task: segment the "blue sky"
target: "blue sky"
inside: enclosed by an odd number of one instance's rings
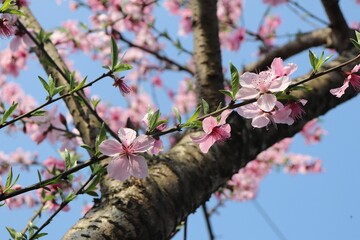
[[[302,138],[297,136],[293,145],[291,151],[308,154],[323,160],[324,172],[318,175],[294,176],[275,171],[268,175],[261,184],[256,202],[262,206],[287,239],[295,240],[306,239],[326,239],[330,240],[345,239],[360,239],[360,233],[360,194],[359,190],[360,182],[360,175],[358,171],[360,167],[360,158],[357,153],[360,133],[358,126],[360,98],[355,98],[331,111],[322,118],[324,127],[328,132],[321,143],[313,146],[306,146]],[[215,236],[220,240],[243,239],[257,240],[268,239],[279,239],[256,209],[253,202],[232,202],[228,201],[211,220]],[[85,16],[85,12],[74,14],[67,11],[67,0],[62,6],[57,6],[54,1],[42,0],[32,1],[31,6],[40,22],[47,27],[55,26],[69,17],[74,18]],[[73,211],[69,213],[62,213],[44,230],[50,234],[45,239],[59,239],[63,234],[80,216],[80,212],[84,202],[92,199],[79,199],[71,205]],[[9,211],[3,206],[0,210],[0,239],[7,239],[7,233],[4,226],[10,226],[20,230],[34,211],[25,209]],[[19,141],[23,142],[22,147],[26,150],[36,149],[44,158],[50,154],[56,154],[56,150],[47,143],[37,146],[27,139],[20,136],[9,137],[0,131],[1,151],[14,151],[18,146]],[[311,29],[312,27],[301,21],[285,6],[281,6],[272,10],[273,14],[280,13],[285,17],[280,30],[284,33],[296,31],[299,26]],[[205,223],[201,209],[189,217],[188,228],[188,239],[207,239]],[[238,67],[255,60],[251,44],[244,44],[238,53],[223,53],[224,67],[230,60]],[[36,94],[40,93],[40,85],[33,84],[37,75],[45,75],[37,63],[29,65],[29,70],[21,75],[21,80],[27,91]],[[243,19],[247,26],[254,29],[258,24],[254,19],[261,15],[264,9],[259,0],[253,1],[247,0],[245,6],[246,10]],[[75,66],[81,69],[83,75],[96,76],[101,72],[101,66],[96,63],[88,61],[80,61],[80,56],[75,56]],[[343,0],[341,3],[348,20],[360,21],[358,14],[360,5],[355,5],[355,0]],[[320,1],[299,1],[307,3],[306,7],[315,13],[319,12],[319,17],[326,19],[321,8]],[[299,74],[308,70],[310,65],[306,57],[302,56],[287,60],[299,63]],[[36,171],[21,175],[21,180],[23,184],[35,181]],[[170,22],[169,29],[176,33],[176,19],[172,17],[172,21],[164,21],[159,23],[159,27],[165,27]],[[108,88],[101,86],[96,91],[107,92]],[[183,39],[187,44],[191,44],[191,36]],[[216,203],[213,199],[209,204],[209,208]],[[117,96],[113,99],[107,99],[116,101],[121,97]],[[175,239],[181,239],[181,231]],[[168,109],[170,106],[161,106]],[[0,47],[4,46],[2,41]]]

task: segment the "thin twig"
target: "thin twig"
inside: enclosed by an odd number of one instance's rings
[[[271,218],[258,202],[254,199],[252,202],[254,205],[256,209],[260,214],[265,221],[277,236],[280,240],[287,240],[287,239],[280,229],[277,226]]]
[[[31,191],[37,189],[42,188],[50,184],[53,184],[53,182],[59,179],[66,179],[69,175],[95,163],[99,162],[109,157],[103,156],[98,158],[97,157],[93,157],[88,161],[78,165],[55,176],[51,178],[32,185],[27,187],[4,194],[0,194],[0,201],[2,201],[15,196]]]
[[[43,229],[48,225],[57,214],[73,200],[74,199],[70,200],[65,199],[60,205],[58,209],[40,226],[37,230],[29,239],[29,240],[33,240],[41,231]],[[76,191],[75,195],[77,196],[80,194],[82,194],[84,189],[91,181],[96,175],[92,174],[82,187],[77,191]]]
[[[210,218],[207,210],[206,203],[203,203],[202,206],[202,208],[206,222],[207,228],[209,234],[209,238],[210,240],[214,240],[215,238],[213,234],[212,227],[210,222]]]
[[[28,224],[25,227],[21,232],[21,234],[23,234],[24,235],[29,228],[29,227],[33,222],[36,218],[40,216],[44,207],[44,203],[42,203],[38,209],[39,210],[36,210],[33,216],[28,220]]]
[[[187,216],[184,223],[184,233],[183,240],[187,240],[187,218],[188,220]]]

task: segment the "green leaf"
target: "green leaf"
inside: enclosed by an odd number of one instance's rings
[[[186,123],[189,123],[195,121],[198,117],[200,113],[201,107],[202,106],[198,106],[193,114]]]
[[[15,239],[18,233],[16,230],[10,227],[6,227],[7,230],[12,238]]]
[[[19,103],[15,103],[13,102],[11,106],[10,105],[9,109],[5,110],[5,111],[2,118],[0,122],[0,125],[4,123],[5,123],[5,122],[12,114],[15,110],[18,104]]]
[[[93,155],[94,151],[89,145],[83,144],[84,145],[79,146],[83,148]]]
[[[360,44],[357,40],[351,39],[350,39],[354,46],[359,50],[360,50]]]
[[[91,101],[93,107],[95,110],[98,104],[99,104],[101,100],[100,99],[92,98]]]
[[[149,112],[148,113],[148,128],[151,133],[156,127],[156,124],[158,121],[161,115],[160,111],[158,110],[153,113]]]
[[[359,32],[355,30],[355,32],[356,38],[358,43],[360,43],[360,32]]]
[[[6,180],[5,186],[5,190],[6,189],[10,188],[11,182],[12,184],[13,174],[12,168],[11,166]]]
[[[181,116],[178,109],[175,107],[173,107],[173,110],[177,120],[180,125],[181,123],[181,119],[182,121]]]
[[[316,71],[316,67],[318,60],[317,56],[316,55],[313,51],[309,50],[309,57],[311,65],[314,71]]]
[[[356,41],[355,39],[350,39],[354,46],[359,50],[360,50],[360,32],[359,32],[355,30]]]
[[[119,54],[117,45],[115,40],[112,36],[111,41],[111,69],[114,71],[115,68],[118,63],[118,54]]]
[[[8,9],[6,10],[2,13],[6,13],[20,16],[25,16],[25,15],[22,11],[15,9]]]
[[[95,154],[98,154],[99,152],[99,146],[106,138],[106,133],[105,128],[103,123],[100,129],[100,132],[96,139],[95,144]]]
[[[49,234],[47,233],[38,233],[37,235],[32,238],[33,239],[38,239],[47,235]]]
[[[234,99],[233,100],[233,95],[232,91],[226,90],[218,90],[225,95],[229,96],[233,101]]]
[[[54,89],[51,97],[52,97],[63,91],[66,87],[67,86],[61,86],[57,87]]]
[[[188,128],[197,129],[202,127],[202,122],[200,121],[193,121],[191,122],[187,122],[183,124],[181,124],[181,127],[186,128]]]
[[[47,84],[46,79],[45,81],[42,77],[38,76],[38,77],[42,84],[45,89],[50,96],[50,87],[48,83]]]
[[[205,101],[207,100],[202,99],[202,103],[204,115],[208,114],[209,110],[209,104]]]
[[[239,75],[238,71],[234,65],[230,62],[231,81],[232,93],[232,100],[235,100],[235,96],[237,93],[239,89]]]
[[[86,191],[85,194],[87,194],[93,197],[99,197],[98,193],[94,191]]]
[[[75,92],[82,88],[85,84],[87,79],[87,75],[75,88],[73,88],[71,92]]]
[[[45,110],[38,110],[33,113],[32,112],[32,116],[44,116],[46,112]]]
[[[77,195],[70,191],[70,192],[67,197],[66,196],[65,202],[70,202],[76,198],[77,196]]]
[[[42,179],[41,174],[39,170],[37,170],[38,180],[40,184],[42,181]]]
[[[129,64],[119,63],[111,70],[114,72],[119,72],[126,71],[132,69],[132,66]]]
[[[0,13],[3,13],[10,8],[13,4],[12,5],[12,0],[4,0],[1,7],[0,8]]]

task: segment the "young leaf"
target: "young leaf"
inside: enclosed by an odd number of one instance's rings
[[[317,56],[316,55],[313,51],[309,50],[309,57],[311,65],[314,71],[316,71],[316,67],[318,60]]]
[[[189,119],[187,122],[188,123],[195,121],[198,117],[200,113],[201,106],[198,106],[193,114]]]
[[[100,153],[99,152],[99,146],[106,138],[106,133],[105,128],[103,123],[100,129],[100,132],[96,139],[95,146],[96,154]]]
[[[205,101],[207,100],[202,99],[202,101],[203,111],[205,115],[208,114],[209,110],[209,104]]]
[[[85,84],[87,79],[87,75],[75,88],[73,88],[71,92],[75,92],[82,88]]]
[[[114,72],[119,72],[126,71],[132,69],[132,66],[128,64],[119,63],[111,70]]]
[[[355,30],[356,41],[355,39],[350,39],[351,41],[358,50],[360,50],[360,32],[359,32]]]
[[[111,70],[115,71],[114,70],[115,68],[118,63],[118,54],[119,54],[117,45],[115,40],[112,36],[111,41]]]
[[[227,90],[219,90],[220,92],[228,96],[233,100],[236,100],[234,99],[233,98],[233,93],[231,91]]]
[[[238,71],[234,65],[230,62],[231,81],[232,93],[232,98],[234,101],[235,96],[237,93],[239,89],[239,75]]]
[[[181,124],[181,121],[182,119],[178,109],[175,107],[173,107],[173,110],[176,118],[179,124]]]
[[[4,123],[15,110],[18,104],[19,103],[15,103],[13,102],[11,106],[10,105],[9,109],[5,110],[5,111],[1,120],[0,121],[0,125]]]
[[[45,89],[50,96],[50,86],[49,85],[42,77],[38,76],[38,77],[42,84]]]
[[[44,116],[46,112],[45,110],[38,110],[33,113],[32,114],[31,116]]]

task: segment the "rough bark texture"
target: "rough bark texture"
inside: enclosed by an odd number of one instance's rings
[[[196,89],[199,103],[201,103],[201,99],[205,99],[210,105],[210,110],[215,110],[219,103],[224,101],[224,97],[219,91],[220,89],[224,89],[221,59],[221,54],[219,38],[218,23],[216,12],[217,6],[216,8],[217,0],[211,0],[205,1],[201,0],[192,0],[190,3],[192,13],[194,52],[195,71],[196,83]]]
[[[308,99],[308,103],[305,107],[306,117],[292,126],[281,126],[268,130],[252,128],[248,122],[233,113],[228,120],[232,127],[232,137],[226,144],[213,146],[208,154],[201,153],[198,148],[190,139],[189,133],[174,147],[166,154],[154,157],[146,155],[149,166],[149,177],[143,180],[130,180],[123,182],[112,180],[106,177],[102,181],[101,187],[102,196],[98,203],[65,234],[64,239],[147,239],[167,239],[183,219],[203,203],[236,172],[259,153],[281,139],[292,136],[299,131],[308,120],[319,116],[356,95],[355,91],[347,90],[345,95],[339,99],[329,94],[329,89],[337,87],[342,84],[344,76],[336,71],[312,81],[308,84],[312,91],[308,92],[298,91],[294,93],[300,98]],[[194,25],[194,41],[197,82],[200,96],[204,98],[214,106],[222,99],[218,92],[222,87],[221,57],[217,30],[216,9],[216,1],[195,0],[191,2]],[[87,118],[87,113],[77,110],[77,103],[72,99],[68,106],[85,141],[91,141],[90,130],[96,128],[96,124]],[[337,59],[330,63],[328,67],[334,66],[352,58],[358,53],[353,50],[345,50]],[[49,54],[57,54],[55,47],[48,43],[45,47]],[[40,28],[35,20],[29,20],[28,24],[36,31]],[[46,71],[61,79],[55,69],[44,66]],[[311,43],[315,45],[327,42],[326,35],[320,37],[320,42]],[[54,59],[61,62],[59,55],[54,55]],[[39,59],[43,60],[44,55],[38,54]]]
[[[85,105],[80,103],[75,97],[71,96],[65,98],[64,101],[69,111],[73,117],[76,128],[79,130],[81,137],[84,143],[90,146],[94,145],[97,134],[98,135],[100,123],[91,112],[89,108]],[[40,61],[46,73],[54,78],[57,86],[68,85],[68,83],[64,76],[65,71],[69,72],[69,70],[53,44],[49,40],[42,45],[47,54],[46,56],[40,47],[34,47],[34,50]],[[21,18],[20,17],[20,22],[26,27],[36,33],[39,33],[41,29],[40,25],[31,12],[27,7],[23,7],[22,10],[26,16]],[[86,98],[82,92],[78,92],[84,97],[82,98],[86,100]],[[51,63],[53,60],[57,67],[56,67]],[[67,92],[66,88],[63,93]],[[51,59],[50,61],[49,56]]]

